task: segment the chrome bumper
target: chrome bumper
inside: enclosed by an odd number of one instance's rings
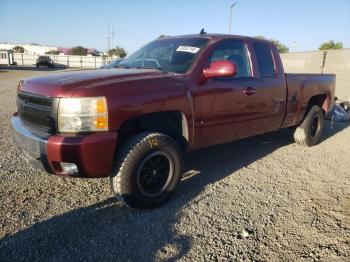
[[[51,169],[48,162],[47,155],[47,144],[49,135],[44,133],[40,134],[32,131],[25,126],[24,125],[18,115],[14,115],[11,119],[11,123],[13,131],[13,136],[16,143],[22,150],[24,154],[25,159],[29,162],[35,167],[45,171],[51,173]]]

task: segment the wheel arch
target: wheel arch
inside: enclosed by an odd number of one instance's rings
[[[305,112],[303,119],[304,119],[306,115],[312,107],[312,106],[316,105],[320,106],[324,114],[326,114],[328,111],[330,107],[331,103],[331,98],[330,94],[324,93],[322,94],[318,94],[311,97],[309,99]]]
[[[165,134],[169,136],[175,140],[180,146],[182,150],[186,150],[190,139],[189,134],[189,128],[188,121],[186,116],[183,112],[179,111],[162,111],[160,112],[155,112],[143,114],[129,119],[122,123],[118,131],[118,144],[122,143],[126,140],[135,135],[141,132],[157,132]]]

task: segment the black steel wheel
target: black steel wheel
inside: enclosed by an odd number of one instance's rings
[[[155,151],[147,156],[141,163],[138,169],[137,174],[136,182],[139,189],[144,195],[151,197],[155,197],[163,193],[167,188],[173,177],[174,173],[174,161],[168,153],[161,151]]]

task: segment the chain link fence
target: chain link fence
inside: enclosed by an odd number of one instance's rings
[[[55,65],[58,66],[78,68],[98,68],[102,65],[108,61],[107,57],[99,56],[86,56],[64,55],[47,55],[53,60]],[[14,53],[14,61],[20,66],[28,66],[35,65],[37,59],[39,55],[20,53]]]

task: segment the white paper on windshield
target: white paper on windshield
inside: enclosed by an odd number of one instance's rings
[[[200,50],[200,48],[191,46],[179,46],[176,50],[176,51],[183,52],[196,53]]]

